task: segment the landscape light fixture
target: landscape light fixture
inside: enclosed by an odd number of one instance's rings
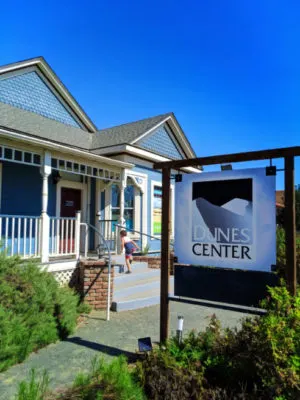
[[[183,342],[182,341],[183,326],[184,318],[183,316],[179,315],[177,321],[177,338],[179,343]]]
[[[228,170],[232,170],[232,165],[231,164],[227,164],[225,165],[221,165],[221,170],[223,171]]]
[[[144,337],[146,338],[142,338],[138,339],[138,344],[139,352],[147,352],[145,353],[152,351],[152,345],[151,338],[149,337]]]

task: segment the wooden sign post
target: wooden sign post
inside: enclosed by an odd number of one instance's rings
[[[168,337],[169,323],[169,284],[170,262],[170,207],[170,180],[171,176],[169,168],[164,168],[162,172],[162,225],[161,256],[161,285],[160,308],[160,342],[164,343]]]
[[[295,221],[296,217],[295,204],[295,195],[294,172],[294,156],[290,156],[284,158],[285,180],[285,211],[284,218],[286,241],[286,277],[287,285],[289,290],[292,295],[296,295],[297,285],[297,275],[296,252],[296,230]]]

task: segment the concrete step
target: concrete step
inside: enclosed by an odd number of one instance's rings
[[[128,287],[124,286],[119,290],[115,290],[114,295],[112,306],[112,310],[118,312],[128,310],[132,310],[154,305],[159,304],[160,300],[160,277],[161,276],[157,275],[147,282],[141,278],[134,281],[128,282]],[[174,281],[173,277],[170,277],[170,295],[173,295],[174,291]],[[148,277],[145,279],[149,279]]]
[[[154,281],[159,281],[160,277],[160,271],[158,270],[152,270],[148,268],[147,269],[146,271],[134,271],[130,274],[118,274],[118,275],[115,279],[114,283],[115,291],[117,292],[125,288],[126,288],[142,284],[146,284],[147,282]]]
[[[148,264],[149,263],[144,262],[134,262],[130,265],[132,265],[133,274],[134,273],[146,272],[148,269],[149,271]],[[128,270],[127,269],[126,265],[120,265],[116,264],[114,267],[115,271],[115,277],[126,276],[130,275],[124,273]]]

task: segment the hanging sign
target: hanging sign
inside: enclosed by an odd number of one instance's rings
[[[275,194],[276,186],[275,175],[269,175],[266,168],[231,170],[218,172],[183,175],[182,181],[176,183],[175,196],[175,253],[179,263],[186,264],[263,271],[270,271],[272,265],[276,264],[276,207]]]

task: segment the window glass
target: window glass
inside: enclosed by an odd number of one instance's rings
[[[125,208],[130,207],[128,208],[133,208],[134,204],[134,186],[132,185],[130,185],[125,188],[124,199],[125,197]]]
[[[120,207],[120,191],[118,185],[112,185],[112,202],[111,204],[113,208],[116,207]]]

